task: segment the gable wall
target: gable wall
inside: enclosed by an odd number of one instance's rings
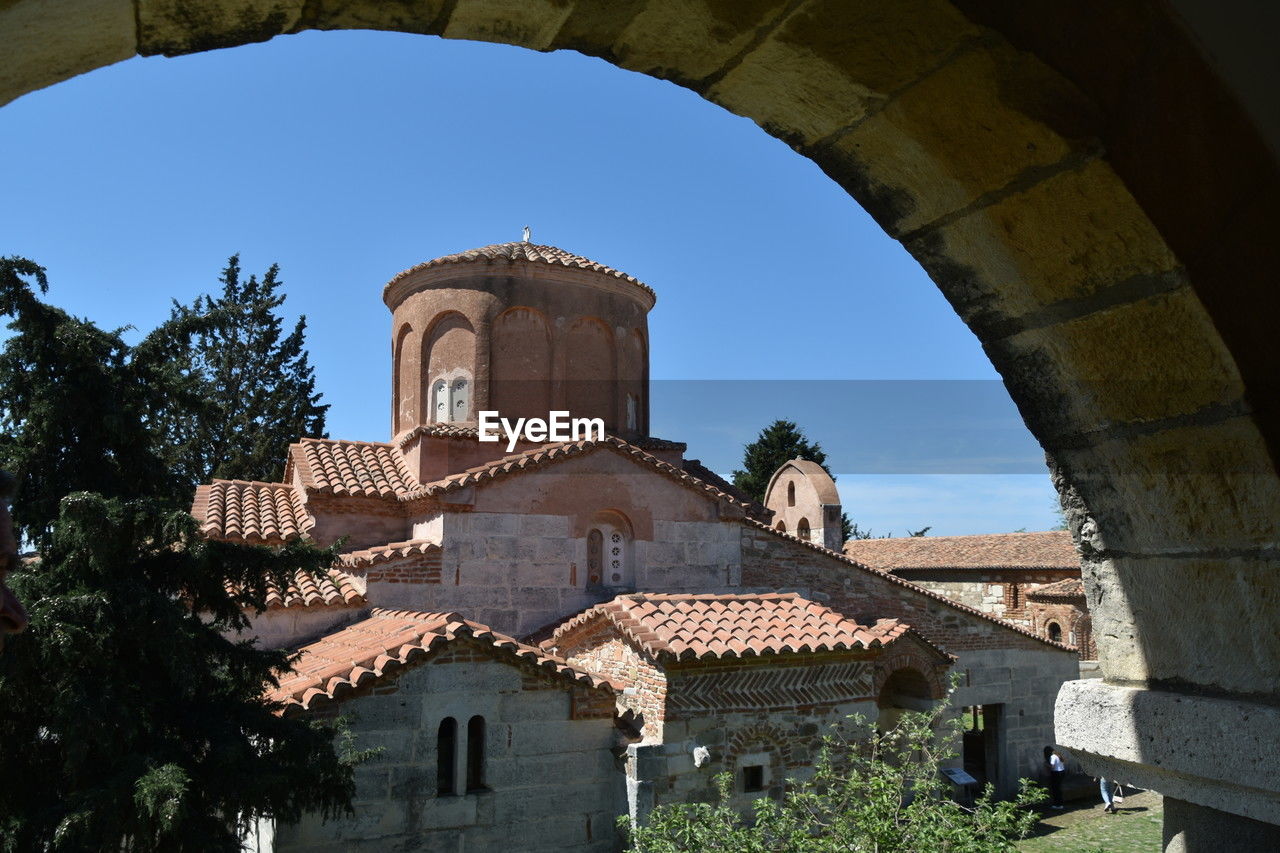
[[[434,658],[340,704],[336,711],[352,715],[357,749],[382,748],[380,755],[356,767],[355,814],[325,823],[312,814],[298,824],[276,826],[276,853],[398,850],[409,851],[510,849],[511,839],[520,839],[520,849],[532,851],[612,851],[616,845],[613,821],[624,805],[623,782],[610,749],[613,745],[612,700],[607,692],[576,687],[515,664],[494,659],[492,653],[462,641]],[[465,733],[470,717],[477,714],[486,717],[486,792],[437,796],[437,735],[441,720],[452,715],[459,725],[458,757],[465,762]],[[591,705],[602,696],[608,700],[602,709]]]

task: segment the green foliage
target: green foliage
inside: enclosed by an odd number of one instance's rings
[[[0,463],[17,477],[20,498],[14,509],[14,524],[30,544],[47,544],[62,496],[79,490],[125,498],[150,497],[178,505],[190,500],[191,485],[169,468],[166,461],[167,438],[163,425],[175,410],[191,410],[199,406],[200,384],[183,363],[191,339],[207,322],[193,316],[164,324],[133,347],[123,342],[123,329],[107,331],[38,300],[31,283],[42,293],[48,288],[44,269],[22,258],[0,258],[0,314],[11,317],[11,335],[0,352]]]
[[[830,474],[826,461],[826,455],[817,442],[811,443],[794,422],[779,419],[763,429],[756,440],[744,447],[743,469],[732,472],[733,484],[756,501],[763,503],[769,482],[778,468],[792,459],[800,458],[817,463]]]
[[[779,419],[762,430],[756,440],[744,447],[743,469],[732,472],[732,483],[757,502],[763,503],[769,482],[777,469],[790,460],[800,458],[817,463],[835,480],[835,476],[826,463],[826,454],[817,442],[810,442],[795,422]],[[870,529],[862,529],[850,519],[847,513],[841,513],[842,542],[876,538]],[[923,536],[931,527],[926,527],[918,531],[908,533],[912,536]]]
[[[347,808],[354,791],[350,768],[335,752],[331,732],[300,720],[280,718],[262,697],[262,687],[288,669],[289,655],[223,636],[248,624],[244,608],[264,609],[268,580],[281,581],[295,570],[319,571],[331,564],[334,554],[299,545],[278,549],[244,547],[201,539],[192,517],[144,500],[124,501],[82,493],[68,497],[37,570],[12,575],[13,585],[30,610],[29,631],[11,638],[0,661],[0,743],[4,743],[5,773],[0,776],[0,848],[7,850],[239,850],[239,832],[259,815],[295,820],[307,809],[330,813]],[[222,579],[232,579],[238,591],[231,595]]]
[[[955,757],[963,723],[958,717],[945,721],[945,706],[930,714],[904,713],[894,730],[878,735],[864,720],[857,718],[829,734],[810,778],[790,781],[781,801],[765,798],[753,800],[753,813],[743,814],[731,800],[732,779],[728,773],[717,776],[718,802],[655,807],[645,826],[635,827],[624,817],[619,821],[632,850],[653,853],[718,850],[757,853],[827,853],[831,851],[897,851],[901,853],[988,853],[1011,850],[1013,841],[1025,837],[1038,818],[1029,806],[1044,799],[1043,791],[1025,779],[1014,801],[995,801],[989,786],[972,806],[963,806],[948,798],[950,786],[938,769]]]
[[[350,764],[361,757],[348,742],[336,753],[333,729],[275,715],[261,692],[289,667],[289,655],[225,638],[247,625],[246,609],[263,610],[268,582],[283,586],[295,571],[323,572],[335,555],[299,544],[273,550],[204,541],[188,512],[196,466],[177,466],[184,427],[210,415],[211,374],[194,341],[212,342],[233,326],[249,351],[260,349],[249,326],[234,326],[235,305],[205,305],[205,311],[176,310],[172,319],[130,347],[119,330],[107,331],[39,301],[47,286],[44,269],[22,258],[0,258],[0,313],[10,317],[12,334],[0,355],[0,464],[18,474],[15,518],[27,542],[39,550],[38,562],[8,576],[32,618],[26,633],[10,638],[0,659],[0,733],[6,773],[0,775],[0,850],[239,850],[239,832],[260,816],[294,821],[305,811],[347,810],[354,791]],[[248,413],[238,421],[247,430],[262,429],[273,417]],[[299,353],[301,326],[283,349]],[[291,362],[309,378],[304,358]],[[263,407],[275,400],[248,396]]]
[[[286,337],[278,310],[284,303],[278,265],[272,265],[262,278],[241,279],[238,254],[232,256],[221,274],[222,289],[219,297],[201,296],[189,308],[175,304],[171,322],[194,321],[204,325],[194,337],[188,370],[202,381],[202,408],[198,416],[176,417],[170,424],[174,448],[171,464],[184,481],[194,484],[214,479],[272,480],[278,478],[288,445],[300,436],[327,437],[324,420],[329,405],[320,404],[308,355],[304,347],[305,316]]]

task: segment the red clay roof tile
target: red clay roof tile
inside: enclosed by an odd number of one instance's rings
[[[212,483],[197,488],[192,510],[203,534],[210,538],[244,542],[248,544],[278,544],[305,534],[316,522],[306,513],[300,493],[289,484],[216,480]]]
[[[399,450],[393,444],[305,438],[295,446],[300,447],[306,463],[306,471],[302,472],[304,486],[333,494],[394,498],[406,493],[418,485]]]
[[[1068,578],[1056,582],[1037,586],[1030,589],[1025,594],[1028,599],[1050,599],[1073,598],[1083,599],[1085,595],[1082,580],[1078,578]]]
[[[340,556],[340,565],[350,569],[364,569],[372,566],[417,554],[427,554],[441,551],[441,546],[433,541],[420,539],[387,544],[345,553]]]
[[[423,661],[457,638],[468,637],[490,646],[499,653],[533,664],[553,676],[590,687],[614,690],[611,683],[576,667],[540,649],[522,644],[483,625],[465,619],[455,613],[433,613],[389,610],[374,608],[369,618],[346,627],[302,648],[291,672],[281,677],[278,685],[267,691],[267,700],[283,704],[282,713],[289,713],[312,708],[320,704],[342,698],[346,693],[391,674],[403,666]]]
[[[336,569],[329,569],[327,576],[317,577],[301,571],[294,574],[285,590],[281,591],[275,583],[269,583],[266,601],[268,609],[341,606],[346,607],[363,607],[367,601],[350,576]],[[234,595],[238,593],[236,585],[229,581],[225,583],[228,593]]]
[[[917,594],[930,598],[954,609],[996,624],[1055,648],[1066,651],[1076,651],[1075,647],[1039,636],[1031,630],[961,603],[882,569],[873,568],[845,554],[829,549],[822,545],[777,530],[758,520],[748,517],[741,522],[766,534],[789,541],[837,560],[861,571],[872,573],[890,583],[913,590]],[[883,541],[879,540],[862,540],[867,541]]]
[[[1046,531],[1042,532],[940,537],[908,537],[885,539],[852,540],[844,544],[844,554],[863,564],[884,571],[913,569],[1080,569],[1080,558],[1068,531]]]
[[[510,242],[489,245],[440,257],[416,265],[394,276],[384,290],[384,301],[388,291],[393,285],[412,273],[424,269],[455,264],[476,263],[492,263],[496,261],[538,263],[590,270],[627,281],[641,288],[650,295],[656,297],[652,289],[632,276],[597,262],[552,246],[522,242]]]
[[[605,617],[652,656],[678,660],[694,660],[881,648],[910,630],[909,626],[897,620],[880,620],[875,626],[865,626],[795,593],[721,594],[673,594],[639,593],[621,596],[591,608],[561,624],[542,646],[553,649],[568,633],[589,622]]]

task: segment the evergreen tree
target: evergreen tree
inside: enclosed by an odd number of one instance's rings
[[[29,630],[9,639],[0,662],[0,743],[4,744],[4,773],[0,775],[0,850],[239,851],[241,833],[261,816],[295,821],[306,811],[334,812],[348,807],[355,790],[351,770],[334,751],[332,732],[302,720],[276,716],[262,689],[289,668],[289,655],[225,639],[222,632],[248,626],[243,607],[265,608],[266,578],[281,578],[301,566],[316,572],[331,562],[332,554],[302,547],[273,550],[202,540],[192,517],[145,500],[125,501],[84,493],[68,496],[38,567],[10,576],[16,593],[29,605]],[[240,584],[240,593],[228,595],[225,577]]]
[[[40,301],[33,290],[47,291],[45,269],[24,258],[0,258],[0,315],[11,317],[11,335],[0,352],[0,463],[17,477],[19,498],[14,509],[14,524],[29,544],[47,544],[62,496],[74,491],[90,491],[121,498],[152,497],[178,506],[190,501],[190,485],[166,465],[166,437],[162,425],[180,411],[185,419],[200,406],[200,384],[184,366],[192,337],[206,322],[192,316],[166,323],[132,347],[123,340],[123,329],[107,331]]]
[[[207,331],[214,315],[183,313],[130,347],[120,336],[40,302],[34,290],[46,291],[45,270],[22,258],[0,258],[0,312],[9,316],[13,333],[0,353],[0,464],[19,474],[15,518],[28,543],[39,548],[38,562],[8,576],[32,617],[27,632],[10,639],[0,661],[0,733],[6,773],[0,775],[0,850],[238,850],[238,832],[259,815],[294,820],[305,810],[328,812],[348,806],[353,790],[350,768],[335,754],[332,732],[278,717],[262,697],[263,686],[289,667],[287,655],[223,637],[247,625],[245,609],[263,610],[268,582],[283,585],[294,571],[317,572],[331,564],[334,554],[300,545],[274,550],[203,541],[188,513],[191,485],[167,466],[169,426],[197,418],[205,382],[192,368],[191,337]]]
[[[192,485],[214,479],[273,480],[279,477],[288,445],[301,436],[325,437],[325,414],[329,408],[315,391],[314,373],[304,346],[306,320],[301,317],[286,337],[278,310],[284,304],[278,265],[272,265],[260,280],[254,275],[242,280],[238,255],[232,255],[222,273],[219,297],[201,296],[189,308],[174,303],[173,320],[205,318],[209,323],[195,338],[190,371],[205,381],[204,404],[199,416],[172,422],[173,467]]]
[[[778,419],[762,430],[756,441],[744,446],[743,470],[734,470],[732,477],[733,484],[757,502],[763,503],[768,485],[774,473],[784,464],[792,459],[799,458],[817,463],[835,479],[826,463],[826,455],[818,443],[809,441],[794,422]],[[847,513],[842,513],[842,542],[854,538],[870,538],[870,531],[860,531],[850,520]]]

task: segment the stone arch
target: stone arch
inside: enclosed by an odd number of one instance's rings
[[[393,346],[393,389],[392,434],[396,435],[420,423],[419,416],[419,401],[421,360],[412,324],[404,323],[396,334]]]
[[[635,560],[635,530],[627,515],[615,509],[606,509],[596,512],[587,528],[587,587],[615,590],[633,590],[635,586],[636,565]]]
[[[726,742],[723,767],[734,775],[734,791],[739,794],[744,793],[739,763],[745,756],[768,755],[768,770],[765,781],[765,788],[770,789],[784,782],[793,763],[791,739],[781,727],[769,723],[757,722],[735,729]]]
[[[552,349],[549,324],[545,315],[534,308],[520,306],[507,309],[493,321],[490,348],[490,404],[504,417],[546,417],[551,410],[551,369]]]
[[[1086,573],[1104,679],[1078,689],[1120,697],[1127,685],[1148,685],[1152,703],[1180,684],[1191,694],[1280,699],[1280,636],[1251,630],[1252,643],[1238,645],[1239,625],[1268,626],[1280,620],[1273,548],[1280,535],[1276,454],[1280,443],[1280,387],[1271,346],[1280,241],[1271,240],[1280,199],[1280,167],[1243,88],[1219,71],[1174,3],[1050,5],[932,0],[900,4],[762,2],[743,9],[710,2],[621,4],[615,12],[590,3],[514,4],[488,0],[459,4],[249,2],[196,4],[15,0],[0,8],[0,27],[8,34],[0,102],[132,55],[175,55],[245,44],[307,29],[381,29],[514,44],[542,51],[572,49],[685,86],[760,125],[809,158],[842,186],[922,263],[987,350],[1032,430],[1051,456],[1074,528],[1084,536]],[[1232,775],[1189,788],[1203,803],[1280,822],[1276,806],[1236,794]],[[1058,729],[1078,756],[1088,751],[1094,732],[1121,730],[1123,721],[1084,715],[1090,726]],[[1205,778],[1169,748],[1162,764],[1199,780]],[[1187,593],[1211,582],[1218,593],[1211,609]],[[1127,761],[1153,767],[1153,755],[1134,741]],[[1245,32],[1247,16],[1222,16],[1227,32]],[[1105,706],[1071,694],[1058,708]],[[1222,787],[1221,797],[1200,797],[1205,785]],[[1112,61],[1115,56],[1143,56],[1142,63]]]
[[[607,429],[616,429],[617,419],[616,347],[612,330],[598,318],[586,317],[575,320],[564,336],[560,376],[564,389],[566,407],[573,417],[603,417]]]
[[[455,312],[444,312],[433,319],[424,336],[424,350],[421,399],[428,408],[424,420],[431,422],[468,422],[476,418],[472,407],[476,356],[476,335],[471,322],[462,314]],[[457,411],[456,403],[462,403],[462,411]]]

